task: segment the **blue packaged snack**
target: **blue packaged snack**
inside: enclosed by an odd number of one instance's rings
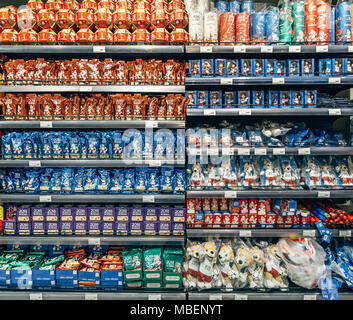
[[[175,134],[175,143],[176,141],[175,150],[175,159],[180,160],[184,160],[185,158],[185,132],[182,130],[177,130],[177,131]]]
[[[63,154],[63,158],[66,159],[70,159],[70,141],[72,136],[72,132],[63,132],[62,134],[62,138]]]
[[[161,170],[161,192],[164,193],[169,193],[173,192],[173,184],[174,168],[172,167],[162,167]]]
[[[185,175],[185,171],[181,169],[176,169],[175,172],[175,174],[173,178],[173,194],[184,194],[186,189]]]
[[[145,193],[147,188],[147,172],[148,168],[136,168],[136,182],[135,189],[137,193]]]
[[[16,182],[14,178],[14,173],[12,172],[7,172],[7,174],[3,176],[2,174],[3,180],[3,184],[2,186],[6,193],[12,193],[16,192],[15,182]],[[18,188],[20,191],[23,189],[18,187]],[[20,184],[19,180],[18,183],[19,184]]]
[[[304,91],[300,90],[292,90],[291,92],[290,90],[291,96],[291,100],[293,108],[294,107],[300,107],[300,108],[304,107]]]
[[[81,150],[80,150],[81,155],[81,159],[85,159],[87,158],[88,142],[85,136],[84,135],[80,135],[80,144]]]
[[[129,159],[142,159],[143,147],[144,134],[141,132],[134,130],[132,130],[127,133],[126,131],[123,135],[123,144],[124,148],[123,153],[123,158],[128,160]]]
[[[352,75],[353,73],[353,58],[343,58],[344,68],[344,73],[348,75]]]
[[[251,40],[252,44],[263,43],[266,41],[266,13],[264,12],[253,12],[250,17],[250,30]]]
[[[73,192],[74,176],[74,169],[72,168],[64,168],[63,170],[62,168],[61,183],[62,188],[61,191],[63,193],[71,193]]]
[[[201,73],[202,77],[209,76],[213,76],[214,74],[214,66],[213,59],[201,59]]]
[[[12,171],[13,177],[12,175],[13,183],[15,188],[15,192],[23,192],[25,183],[26,183],[25,171],[21,169],[16,169]]]
[[[290,91],[280,91],[279,98],[280,98],[279,103],[280,107],[283,108],[290,108],[292,104],[291,102],[291,98]]]
[[[337,131],[329,132],[328,140],[329,144],[329,145],[334,146],[342,147],[346,147],[347,146],[347,142],[345,138],[345,134],[344,131],[343,131],[335,130]]]
[[[333,58],[332,61],[332,71],[333,75],[340,75],[344,74],[344,63],[343,58]]]
[[[323,129],[316,129],[318,128],[314,129],[315,141],[315,146],[320,147],[324,146],[329,145],[329,137],[327,131]]]
[[[23,185],[23,191],[26,193],[37,193],[39,188],[39,177],[41,172],[38,170],[32,169],[30,169],[26,171],[26,179]]]
[[[97,191],[102,193],[106,193],[109,191],[110,187],[110,174],[109,170],[103,169],[98,169],[97,189]]]
[[[266,12],[265,19],[265,33],[268,44],[274,44],[278,43],[279,39],[279,13],[278,8],[274,7],[272,7]]]
[[[241,59],[240,62],[240,75],[243,76],[250,76],[254,73],[253,70],[253,66],[252,59]]]
[[[254,10],[254,5],[253,1],[249,0],[245,0],[247,1],[242,1],[240,8],[240,12],[246,12],[250,14],[252,14]]]
[[[40,159],[41,157],[41,152],[42,148],[41,143],[42,145],[41,137],[41,133],[37,132],[32,132],[31,135],[31,137],[33,145],[33,157],[36,158]]]
[[[52,148],[52,158],[55,159],[62,159],[63,157],[63,150],[62,137],[62,133],[60,132],[54,132],[51,134]]]
[[[123,185],[124,179],[123,170],[119,169],[113,169],[111,173],[110,186],[110,192],[113,193],[121,193]]]
[[[55,169],[49,168],[45,168],[43,172],[41,173],[40,177],[40,181],[39,192],[42,193],[47,193],[51,191],[51,187],[50,182],[51,184],[51,178],[53,174],[53,170]]]
[[[306,107],[312,108],[317,106],[317,90],[305,90],[304,94],[304,98],[305,106]]]
[[[264,63],[266,62],[262,59],[254,59],[252,60],[253,64],[253,74],[256,76],[264,76],[265,71],[264,73],[265,68]]]
[[[300,60],[298,59],[291,59],[289,60],[288,61],[288,67],[287,65],[288,72],[288,76],[300,76]]]
[[[77,132],[72,132],[70,136],[69,143],[70,154],[70,158],[75,159],[79,159],[81,156],[81,142],[82,140]]]
[[[315,59],[302,59],[301,62],[301,68],[302,76],[314,76],[315,69],[314,60]]]
[[[233,142],[235,146],[247,147],[251,145],[250,144],[247,138],[246,133],[247,132],[234,131],[233,134]]]
[[[226,12],[229,12],[230,8],[229,6],[229,2],[227,1],[222,0],[218,0],[214,2],[214,5],[216,9],[217,9],[219,14]]]
[[[186,96],[189,100],[189,101],[187,105],[188,108],[196,108],[198,105],[198,98],[197,91],[186,91],[185,97]]]
[[[307,147],[313,145],[315,142],[315,136],[311,130],[309,129],[305,129],[301,130],[298,130],[295,135],[294,140],[294,146],[303,147]]]
[[[330,14],[329,24],[330,34],[330,44],[332,45],[336,44],[336,24],[335,20],[336,16],[336,8],[332,6],[331,5]]]
[[[210,91],[210,108],[221,108],[222,104],[222,92],[220,91]]]
[[[112,143],[111,139],[110,132],[102,132],[100,133],[99,148],[99,158],[102,159],[107,159],[112,158]]]
[[[35,154],[34,147],[34,143],[33,138],[35,133],[33,131],[33,134],[29,132],[24,132],[23,135],[23,139],[24,157],[26,159],[32,159],[37,158],[37,155]],[[6,154],[3,153],[5,160],[6,158]]]
[[[160,192],[161,192],[160,172],[159,169],[155,168],[148,168],[147,173],[147,192],[149,193],[156,194]]]
[[[153,159],[154,143],[154,134],[153,130],[146,130],[145,133],[144,145],[143,150],[143,155],[144,159]]]
[[[276,64],[275,75],[278,76],[286,76],[286,71],[287,73],[286,68],[287,70],[286,65],[286,60],[277,60]]]
[[[52,155],[51,142],[52,136],[50,132],[46,132],[42,135],[41,154],[41,158],[46,159],[51,159]]]
[[[264,91],[252,91],[252,107],[255,108],[264,108],[265,104],[265,96]]]
[[[238,60],[232,59],[227,59],[226,62],[226,75],[229,76],[238,76],[239,71]]]
[[[263,147],[264,145],[261,131],[257,130],[251,130],[247,132],[249,142],[251,146],[256,147]]]
[[[200,77],[201,75],[201,62],[198,58],[198,60],[189,60],[189,72],[191,77]]]
[[[165,159],[166,157],[166,148],[167,142],[165,138],[164,132],[158,131],[154,133],[154,148],[153,155],[154,153],[154,158],[158,160]]]
[[[133,169],[125,169],[123,173],[124,177],[123,185],[122,189],[122,193],[125,194],[132,194],[134,193],[135,183],[135,173]]]
[[[279,106],[279,92],[277,91],[270,91],[272,90],[268,91],[268,97],[267,95],[268,100],[267,102],[269,107],[272,108],[278,108]]]
[[[84,170],[83,181],[83,186],[84,192],[96,192],[97,190],[98,178],[96,169],[86,169]]]
[[[344,1],[337,3],[336,10],[336,20],[335,18],[336,23],[335,28],[336,26],[336,44],[350,44],[352,39],[351,13],[351,3],[348,1]]]
[[[229,4],[229,11],[235,14],[241,13],[240,12],[240,2],[238,1],[230,1]]]
[[[122,133],[119,131],[115,131],[111,132],[112,153],[112,158],[115,159],[121,159],[123,156],[123,148]]]
[[[226,59],[215,59],[215,72],[216,76],[225,76],[226,74]]]
[[[85,173],[84,169],[79,168],[76,172],[75,174],[74,185],[74,193],[80,193],[84,192],[84,179]]]
[[[245,107],[249,107],[250,105],[250,91],[238,91],[238,104],[239,108]]]
[[[198,108],[204,109],[202,108],[207,108],[209,107],[208,92],[209,91],[198,91],[197,94]]]
[[[3,135],[1,139],[2,144],[1,146],[2,150],[2,154],[5,160],[6,159],[12,159],[13,155],[12,149],[11,138],[11,133],[6,133],[8,134]]]
[[[226,91],[228,92],[224,92],[223,103],[223,107],[226,108],[232,108],[236,107],[237,102],[236,101],[236,92],[234,91]]]
[[[280,147],[284,146],[284,143],[280,140],[276,138],[270,137],[266,137],[266,145],[269,147]]]
[[[277,67],[277,60],[275,59],[264,59],[264,64],[265,68],[264,73],[265,71],[265,76],[271,77],[275,76]]]
[[[11,135],[11,142],[13,155],[13,159],[22,159],[24,158],[23,147],[23,140],[22,133],[18,133],[14,132]]]
[[[331,75],[333,71],[332,66],[332,60],[334,59],[319,59],[319,75],[322,76],[329,76]]]
[[[61,184],[61,180],[62,170],[58,170],[54,169],[50,181],[50,187],[49,191],[53,193],[60,193],[62,189]]]
[[[89,132],[84,135],[86,135],[87,145],[87,158],[90,159],[98,159],[98,157],[100,141],[98,134],[97,134],[93,132]]]

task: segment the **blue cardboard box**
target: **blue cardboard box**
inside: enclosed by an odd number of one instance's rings
[[[0,286],[10,286],[11,282],[11,277],[10,273],[11,274],[10,270],[0,270]]]
[[[32,287],[33,282],[32,277],[32,270],[10,270],[10,275],[11,279],[10,283],[11,287],[19,289],[31,289]]]
[[[56,272],[56,276],[57,286],[63,287],[70,286],[77,287],[78,275],[78,270],[69,270],[57,269]]]
[[[78,271],[78,281],[89,282],[93,282],[97,285],[100,285],[100,272],[79,271]]]
[[[38,268],[34,268],[36,269],[33,269],[32,277],[33,281],[33,287],[54,287],[56,283],[56,278],[55,274],[56,270],[39,270]]]
[[[104,287],[119,287],[123,285],[123,271],[115,270],[102,270],[101,273],[101,286]]]

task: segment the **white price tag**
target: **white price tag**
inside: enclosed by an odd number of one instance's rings
[[[146,122],[145,120],[145,128],[158,128],[158,121],[151,120],[147,120]]]
[[[312,294],[310,295],[304,295],[304,300],[307,300],[310,301],[308,300],[312,301],[313,300],[317,300],[317,295],[316,294]]]
[[[50,196],[39,196],[39,202],[52,202],[52,197]]]
[[[93,88],[92,86],[80,86],[79,89],[80,92],[92,92]]]
[[[223,85],[232,85],[233,83],[233,79],[231,78],[221,78],[220,80],[220,84]]]
[[[201,149],[191,148],[189,150],[189,155],[193,156],[200,155],[201,155]]]
[[[211,149],[207,149],[207,154],[209,155],[213,155],[218,156],[219,152],[218,148],[209,148]]]
[[[316,51],[317,53],[328,52],[328,46],[326,45],[318,45],[320,46],[316,46]]]
[[[88,239],[88,245],[99,246],[100,246],[100,238],[90,237]]]
[[[312,229],[307,229],[309,230],[303,230],[303,237],[315,237],[316,233],[316,231]]]
[[[209,116],[216,115],[216,110],[214,109],[204,109],[204,114],[205,116]]]
[[[98,300],[98,294],[96,293],[85,293],[85,300]]]
[[[226,156],[230,155],[234,155],[234,149],[232,148],[222,148],[222,155]]]
[[[242,45],[238,45],[240,46],[234,46],[234,53],[245,53],[246,51],[246,46]]]
[[[104,46],[93,46],[93,53],[105,53],[106,51],[106,47]]]
[[[329,115],[341,115],[341,109],[329,109],[328,112],[329,110]]]
[[[232,199],[237,198],[237,192],[235,191],[224,191],[224,196],[225,198],[229,198]]]
[[[353,46],[348,46],[348,52],[351,53],[353,52]]]
[[[30,300],[43,300],[43,298],[42,293],[30,293],[29,296]]]
[[[285,155],[285,148],[273,148],[273,155]]]
[[[239,237],[251,237],[252,233],[251,230],[240,230],[239,233]]]
[[[298,154],[301,155],[310,155],[311,153],[311,149],[309,148],[299,148],[298,150]]]
[[[328,83],[331,84],[341,84],[341,78],[339,77],[329,77],[328,79]]]
[[[52,128],[53,126],[53,125],[52,121],[40,121],[40,128]]]
[[[273,47],[271,46],[261,46],[260,49],[261,53],[272,53],[273,51]]]
[[[149,294],[148,296],[148,300],[161,300],[161,294]]]
[[[160,160],[149,160],[149,166],[152,167],[161,167],[162,165],[162,161]]]
[[[201,46],[200,49],[200,53],[212,53],[212,46]]]
[[[237,154],[240,155],[250,155],[250,149],[248,148],[238,148],[237,150]]]
[[[281,77],[273,77],[272,80],[272,84],[285,84],[285,78]]]
[[[28,167],[41,167],[41,161],[38,161],[30,160],[28,165],[30,166]]]
[[[267,153],[267,149],[263,148],[255,148],[254,150],[254,154],[257,155],[266,155]]]
[[[241,115],[245,116],[250,115],[252,114],[251,109],[238,109],[238,114]]]
[[[319,198],[330,198],[330,191],[318,191],[317,196]]]
[[[234,296],[234,300],[248,300],[248,295],[242,294],[235,294]]]
[[[339,230],[339,237],[351,237],[351,230]]]
[[[222,295],[220,294],[210,294],[209,296],[209,300],[222,300]]]
[[[143,195],[142,198],[142,202],[147,203],[154,203],[155,201],[155,196],[153,195]]]
[[[289,46],[288,51],[290,53],[300,53],[301,51],[301,46]]]

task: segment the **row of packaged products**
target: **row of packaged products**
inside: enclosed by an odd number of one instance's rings
[[[48,207],[41,205],[32,206],[28,205],[22,205],[18,206],[10,205],[6,205],[4,209],[5,213],[3,224],[3,231],[5,235],[59,235],[57,234],[66,235],[119,235],[123,236],[130,235],[144,235],[148,236],[157,235],[169,236],[170,235],[184,235],[185,229],[185,208],[178,206],[173,207],[165,206],[158,207],[150,206],[144,207],[136,205],[132,207],[124,206],[117,207],[110,205],[103,207],[95,206],[67,206],[61,207],[53,205]]]
[[[1,172],[1,184],[4,191],[10,193],[27,193],[36,194],[40,193],[67,194],[94,194],[98,193],[119,194],[155,194],[164,193],[183,194],[185,191],[185,170],[171,167],[165,167],[161,168],[139,168],[117,169],[97,169],[91,168],[85,169],[81,168],[77,169],[73,168],[55,169],[51,168],[41,169],[34,168],[24,169],[13,169]]]
[[[138,94],[131,95],[127,94],[116,94],[112,95],[94,94],[86,94],[82,95],[74,94],[67,95],[57,94],[5,94],[0,100],[0,107],[2,107],[2,113],[5,120],[108,120],[183,120],[185,117],[185,110],[188,99],[178,94],[171,94],[164,96],[150,96]]]
[[[136,130],[132,131],[83,132],[61,131],[51,131],[13,132],[4,134],[1,138],[2,155],[4,159],[121,159],[125,160],[134,159],[176,159],[180,160],[185,159],[185,138],[182,132],[178,133],[175,131],[160,131],[140,132]]]
[[[230,76],[234,77],[241,76],[266,76],[270,77],[279,76],[284,77],[315,76],[313,75],[324,76],[349,75],[353,74],[353,58],[308,59],[289,59],[285,60],[273,59],[263,59],[209,59],[189,60],[189,68],[188,72],[191,77],[209,77]]]
[[[314,129],[308,128],[306,123],[302,122],[293,122],[281,123],[269,120],[264,120],[261,122],[243,126],[237,122],[233,124],[226,121],[221,122],[219,129],[205,125],[188,130],[187,141],[189,148],[246,147],[306,147],[310,146],[323,147],[327,146],[344,147],[352,145],[353,139],[353,134],[348,140],[345,136],[345,131],[316,128]]]
[[[352,164],[348,157],[344,156],[320,156],[316,157],[312,156],[297,157],[287,156],[242,156],[225,159],[218,164],[210,162],[198,162],[198,157],[195,157],[196,162],[188,165],[187,174],[188,188],[191,190],[204,190],[225,189],[236,190],[259,189],[300,189],[304,188],[313,189],[350,189],[353,185],[353,180],[351,168]]]
[[[317,107],[317,90],[283,90],[279,91],[275,90],[256,90],[226,91],[216,90],[218,91],[203,91],[187,91],[185,96],[189,99],[187,108],[207,109],[208,108],[258,108],[312,108]]]
[[[164,62],[160,60],[152,60],[146,61],[139,59],[132,61],[118,61],[110,59],[101,60],[97,59],[47,60],[39,58],[35,60],[12,59],[4,62],[2,68],[4,72],[3,77],[3,82],[8,85],[70,84],[99,84],[140,85],[182,85],[185,81],[186,64],[182,62],[177,62],[173,60],[168,60]]]

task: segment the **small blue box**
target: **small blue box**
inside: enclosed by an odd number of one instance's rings
[[[103,270],[100,272],[101,280],[101,286],[104,287],[122,287],[123,283],[123,272],[118,270]]]
[[[315,68],[314,59],[302,59],[301,61],[302,67],[301,65],[302,76],[314,76],[315,70]]]
[[[0,270],[0,286],[10,286],[11,282],[11,270]]]
[[[252,107],[255,108],[264,108],[265,102],[265,95],[264,91],[252,91]]]
[[[213,59],[202,59],[201,62],[201,73],[202,77],[210,77],[214,76],[214,63]]]
[[[193,108],[197,107],[198,103],[197,95],[197,91],[186,91],[185,97],[189,99],[189,103],[188,103],[187,107],[192,108]]]
[[[204,108],[208,108],[209,102],[208,95],[208,91],[197,91],[197,104],[198,108],[202,109]]]
[[[10,270],[10,276],[11,278],[10,283],[11,287],[21,289],[31,289],[32,287],[33,282],[32,277],[32,270]]]
[[[298,59],[289,59],[288,62],[287,68],[288,72],[288,76],[300,76],[300,60]]]
[[[312,108],[317,106],[317,90],[305,90],[304,97],[305,107],[307,107]]]
[[[344,74],[344,63],[343,58],[333,58],[332,61],[332,74],[335,75],[340,75]]]
[[[332,67],[332,59],[320,59],[319,62],[319,75],[322,76],[331,76],[333,70]]]
[[[215,72],[216,76],[225,76],[226,74],[226,59],[215,59]]]
[[[277,60],[275,71],[275,76],[279,76],[282,77],[286,76],[286,60]]]
[[[268,91],[268,100],[267,102],[269,107],[272,108],[278,108],[279,106],[279,92],[277,91]]]
[[[353,73],[353,58],[344,58],[344,73],[348,75],[352,75]]]
[[[253,68],[252,66],[254,76],[264,76],[265,72],[265,63],[264,59],[254,59],[252,60],[253,66]]]
[[[252,59],[241,59],[240,62],[240,75],[243,76],[250,76],[254,74],[253,70],[253,66]]]
[[[290,108],[292,104],[291,101],[291,96],[290,91],[280,91],[280,108]]]
[[[292,89],[291,94],[292,107],[297,108],[297,107],[302,108],[304,107],[304,91],[300,90],[293,90]]]
[[[96,285],[100,285],[100,274],[99,270],[98,272],[80,271],[78,271],[78,281],[89,282],[95,282]]]
[[[189,72],[191,77],[200,77],[201,75],[201,61],[199,60],[189,60]]]
[[[56,276],[57,286],[64,287],[68,287],[70,286],[77,287],[78,275],[78,271],[76,270],[72,270],[56,269]]]
[[[275,76],[276,72],[277,60],[275,59],[264,59],[264,64],[265,68],[264,72],[266,77],[267,76],[271,77]]]
[[[234,108],[236,105],[236,92],[234,91],[228,91],[230,92],[226,92],[222,93],[224,94],[223,98],[224,104],[224,108]]]
[[[249,107],[250,103],[250,91],[238,91],[238,104],[239,108],[245,107]]]
[[[55,281],[56,277],[55,276],[55,270],[39,270],[38,268],[34,268],[36,269],[33,269],[32,280],[33,278],[33,287],[55,287],[56,282]]]
[[[232,59],[227,59],[226,62],[226,75],[229,76],[235,77],[238,76],[239,72],[239,67],[238,60]]]
[[[210,108],[221,108],[222,106],[222,92],[220,91],[210,91]]]

